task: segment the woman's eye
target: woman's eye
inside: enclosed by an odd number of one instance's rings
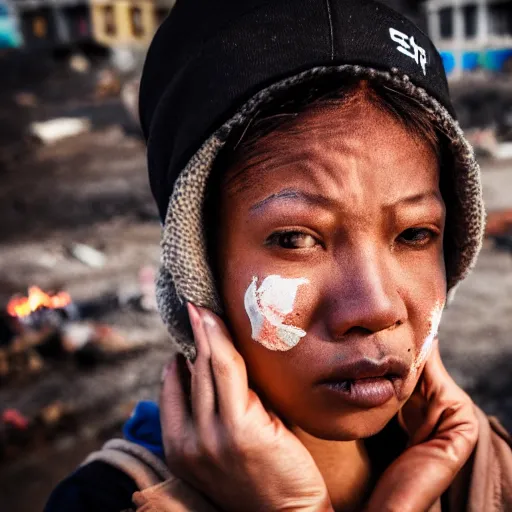
[[[437,237],[437,233],[436,233],[430,229],[424,228],[410,228],[401,233],[399,238],[401,241],[409,245],[420,246],[425,245]]]
[[[307,249],[315,247],[319,242],[311,235],[299,232],[283,232],[271,235],[267,241],[268,245],[278,246],[285,249]]]

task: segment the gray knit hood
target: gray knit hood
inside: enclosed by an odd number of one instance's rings
[[[449,227],[450,254],[445,254],[448,291],[453,292],[456,286],[473,268],[482,243],[484,228],[484,213],[479,168],[472,149],[454,117],[441,59],[429,39],[405,18],[375,2],[363,0],[297,0],[251,1],[252,9],[229,1],[209,2],[220,8],[228,5],[233,8],[218,30],[194,47],[193,57],[182,61],[170,77],[157,76],[155,65],[162,61],[162,51],[169,48],[169,31],[173,26],[182,29],[190,12],[181,1],[157,35],[147,58],[141,86],[140,106],[142,126],[148,141],[148,159],[151,184],[164,221],[161,266],[157,283],[157,299],[161,315],[177,348],[189,358],[195,357],[195,348],[185,304],[191,302],[222,314],[222,305],[218,295],[206,251],[203,212],[208,179],[217,157],[232,135],[245,126],[264,107],[294,93],[295,89],[333,77],[338,81],[345,76],[383,85],[406,95],[422,106],[448,142],[451,160],[449,168],[443,167],[444,172],[450,172],[451,196]],[[284,19],[292,28],[278,46],[294,53],[288,58],[276,55],[271,42],[268,48],[258,50],[258,67],[250,69],[251,42],[244,39],[258,35],[251,43],[265,45],[269,29],[272,41],[281,37],[279,29]],[[326,46],[312,56],[308,44],[311,34],[315,35],[314,44]],[[302,24],[305,8],[309,14],[307,32]],[[355,41],[349,31],[367,35]],[[200,0],[186,0],[193,4],[208,5]],[[199,127],[190,123],[190,118],[196,118]],[[223,87],[229,70],[229,86]],[[198,89],[203,95],[197,97],[192,89]],[[180,111],[188,105],[188,116]],[[203,64],[198,77],[197,64]],[[289,46],[291,36],[295,45]],[[225,60],[231,61],[227,70]],[[236,88],[231,80],[238,80]]]

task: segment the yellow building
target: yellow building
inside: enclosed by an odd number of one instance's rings
[[[147,47],[151,40],[157,28],[172,8],[176,0],[91,0],[91,13],[93,36],[96,42],[109,47]]]

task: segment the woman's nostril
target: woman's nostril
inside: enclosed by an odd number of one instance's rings
[[[358,326],[354,326],[347,331],[346,330],[345,335],[360,335],[358,336],[373,334],[371,330],[363,327]]]

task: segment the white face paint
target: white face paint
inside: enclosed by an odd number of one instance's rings
[[[444,308],[444,302],[437,302],[431,314],[430,323],[430,329],[429,333],[424,341],[420,352],[418,355],[414,364],[414,369],[417,371],[426,360],[430,354],[433,347],[434,340],[436,339],[442,315]]]
[[[258,289],[257,284],[258,277],[254,277],[245,294],[244,301],[245,308],[251,323],[252,331],[252,338],[260,343],[269,350],[280,351],[286,351],[292,348],[306,335],[305,331],[292,325],[283,324],[286,316],[292,313],[297,292],[299,286],[310,282],[304,278],[291,279],[283,278],[277,275],[269,275],[264,280]]]

